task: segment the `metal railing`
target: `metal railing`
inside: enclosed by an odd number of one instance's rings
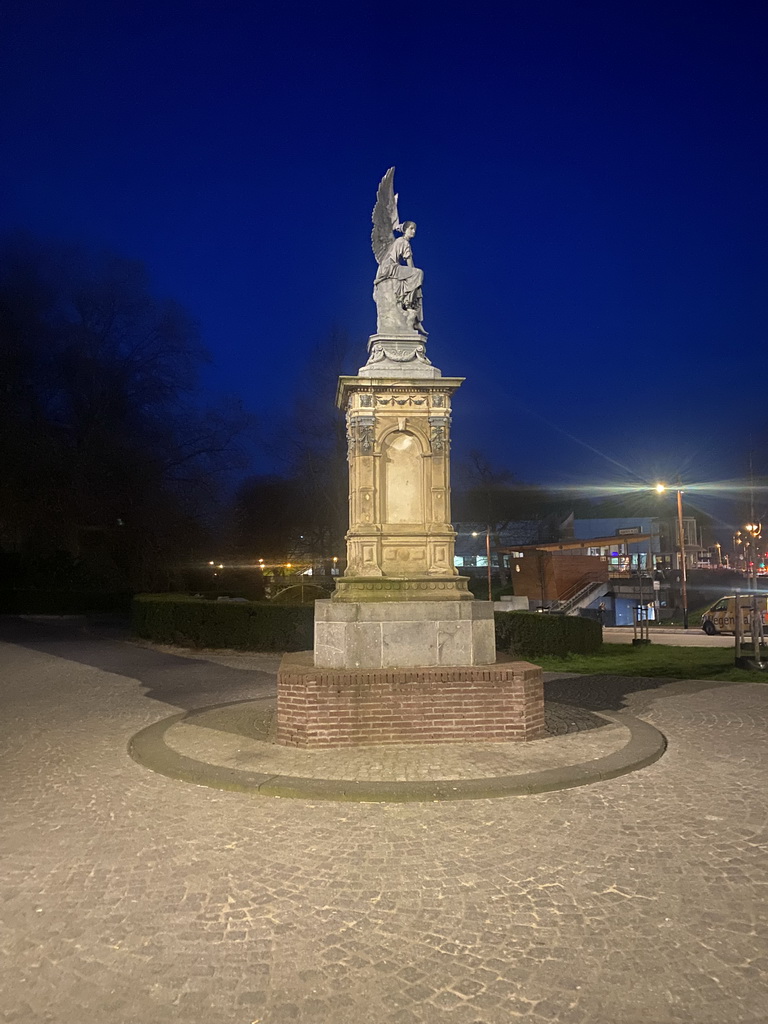
[[[550,604],[549,611],[566,614],[591,594],[595,592],[603,586],[607,586],[608,581],[597,574],[588,574],[587,576],[581,577],[579,581],[566,591],[562,598]]]

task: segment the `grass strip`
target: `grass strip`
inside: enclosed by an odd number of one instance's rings
[[[547,672],[560,671],[599,675],[639,676],[663,678],[691,679],[743,682],[768,682],[768,671],[737,669],[734,664],[734,650],[730,648],[710,648],[676,647],[661,645],[635,646],[619,644],[604,644],[600,652],[591,655],[573,654],[562,656],[539,656],[529,659]]]

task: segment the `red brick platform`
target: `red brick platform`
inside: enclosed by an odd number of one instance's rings
[[[314,668],[312,651],[284,655],[279,669],[277,683],[277,743],[288,746],[319,748],[389,744],[495,741],[528,741],[545,735],[542,669],[524,661],[509,661],[483,667],[431,667],[404,669],[371,669],[351,670]]]

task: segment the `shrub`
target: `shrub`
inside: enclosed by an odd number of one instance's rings
[[[495,612],[496,642],[497,649],[518,656],[533,657],[544,654],[562,656],[570,653],[587,654],[598,650],[602,644],[602,629],[599,623],[584,618],[524,612]]]
[[[313,645],[313,626],[314,610],[312,606],[281,606],[266,602],[234,601],[218,601],[173,594],[145,594],[135,596],[132,606],[132,627],[137,636],[158,642],[210,648],[227,648],[258,651],[290,651],[311,649]]]

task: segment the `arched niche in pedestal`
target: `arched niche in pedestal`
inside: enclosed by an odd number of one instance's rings
[[[383,522],[387,524],[419,524],[425,522],[423,473],[423,449],[417,435],[406,431],[394,431],[386,436],[382,444],[383,468]]]

